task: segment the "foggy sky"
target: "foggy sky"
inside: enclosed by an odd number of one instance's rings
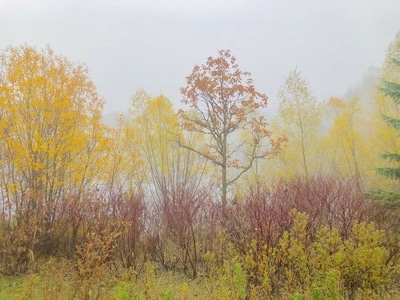
[[[204,64],[208,56],[216,56],[219,49],[230,49],[242,70],[251,72],[257,89],[269,95],[271,107],[276,106],[276,94],[288,73],[296,67],[308,82],[318,100],[326,100],[332,96],[342,96],[347,90],[360,82],[369,66],[380,67],[385,57],[386,49],[400,29],[400,0],[334,0],[330,1],[312,0],[193,0],[79,0],[38,0],[32,1],[0,0],[0,49],[10,45],[17,46],[26,44],[40,48],[48,44],[58,54],[65,55],[70,61],[86,63],[99,92],[106,100],[105,112],[126,110],[130,105],[130,98],[140,87],[155,95],[163,93],[177,106],[180,101],[179,89],[185,85],[185,77],[190,74],[195,64]]]

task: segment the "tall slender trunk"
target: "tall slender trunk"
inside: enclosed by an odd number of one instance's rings
[[[302,152],[303,164],[306,178],[308,181],[309,177],[307,163],[306,156],[306,152],[304,144],[304,141],[302,141]]]
[[[227,196],[227,159],[228,152],[227,145],[227,134],[228,136],[227,130],[228,106],[226,101],[223,101],[223,122],[222,143],[222,171],[221,169],[222,175],[222,200],[222,212],[224,217],[226,216]]]
[[[227,153],[226,136],[224,133],[223,142],[223,148],[222,163],[221,174],[222,180],[221,178],[222,184],[221,188],[222,190],[222,197],[221,201],[222,207],[222,212],[225,217],[227,202]]]
[[[227,200],[227,174],[226,163],[222,168],[222,210],[224,216],[226,212]]]
[[[356,183],[357,187],[361,193],[363,190],[363,183],[361,173],[358,165],[356,153],[354,148],[352,149],[351,149],[354,165],[355,171]]]

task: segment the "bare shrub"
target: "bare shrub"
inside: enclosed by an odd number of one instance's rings
[[[149,244],[154,257],[167,269],[182,269],[188,275],[192,277],[197,277],[199,258],[199,248],[198,241],[200,232],[203,227],[202,223],[205,216],[204,207],[205,202],[209,199],[209,192],[204,188],[194,188],[190,186],[178,185],[164,192],[162,197],[156,200],[153,207],[152,216],[152,223],[150,227]]]

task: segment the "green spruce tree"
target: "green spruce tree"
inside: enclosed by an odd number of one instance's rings
[[[377,172],[381,175],[396,180],[400,179],[400,153],[397,153],[385,151],[386,152],[381,153],[381,157],[389,161],[393,165],[389,167],[383,167],[377,168]],[[389,97],[393,101],[400,106],[400,83],[383,80],[380,88],[379,89],[384,95]],[[387,115],[383,115],[382,117],[389,127],[399,131],[399,138],[400,136],[400,119]],[[396,59],[391,59],[393,64],[400,68],[400,61]]]
[[[389,56],[386,60],[380,87],[378,89],[378,93],[384,96],[384,100],[387,104],[385,112],[381,112],[383,121],[385,122],[389,130],[394,130],[396,134],[395,133],[394,139],[396,140],[400,139],[400,119],[399,115],[400,107],[400,60],[393,57],[399,57],[400,34],[397,34],[396,43],[393,43],[389,49]],[[400,152],[396,151],[398,147],[394,146],[390,150],[385,150],[380,153],[380,157],[386,160],[389,163],[385,166],[376,168],[377,173],[396,182],[400,182]],[[379,189],[371,193],[372,198],[391,208],[400,208],[400,187],[397,183],[393,186],[393,190],[388,191],[383,189]],[[394,142],[395,146],[399,142]]]

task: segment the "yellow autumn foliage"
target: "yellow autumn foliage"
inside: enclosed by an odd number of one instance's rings
[[[0,55],[0,151],[2,159],[0,189],[11,210],[22,208],[25,195],[39,195],[43,206],[51,210],[49,205],[59,202],[67,193],[81,193],[88,185],[100,179],[98,175],[102,167],[101,161],[106,155],[107,139],[105,134],[106,128],[101,122],[103,101],[99,96],[93,83],[88,77],[88,71],[84,66],[71,63],[64,57],[55,54],[50,47],[39,50],[25,45],[20,47],[7,47]]]
[[[366,174],[370,167],[365,161],[368,156],[368,150],[365,139],[360,132],[361,114],[361,109],[358,98],[354,98],[347,102],[338,98],[331,98],[328,103],[328,110],[333,122],[329,130],[327,135],[321,142],[322,147],[326,156],[327,163],[325,167],[330,172],[351,178],[354,178],[358,189],[363,190],[368,179]]]

